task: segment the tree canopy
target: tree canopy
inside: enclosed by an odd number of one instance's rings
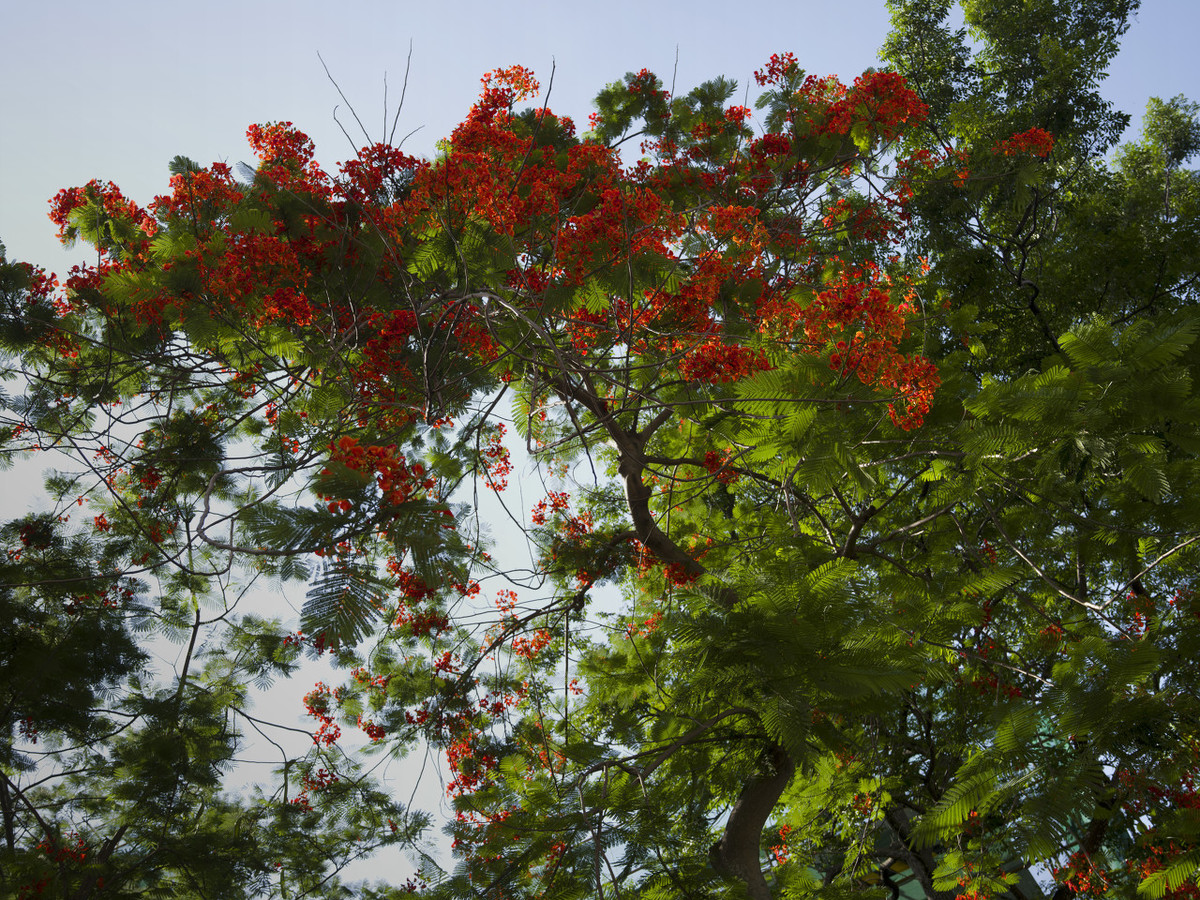
[[[1136,0],[962,0],[965,29],[951,26],[951,0],[890,0],[894,23],[880,69],[845,84],[777,54],[755,76],[761,95],[751,111],[724,77],[674,96],[645,69],[601,90],[585,131],[540,103],[535,74],[519,66],[487,73],[479,100],[429,161],[380,140],[330,172],[291,122],[251,126],[255,168],[172,160],[168,192],[141,207],[104,180],[60,191],[50,213],[62,237],[96,252],[61,281],[20,262],[0,266],[0,337],[14,391],[1,399],[5,458],[50,453],[52,510],[0,526],[0,887],[16,897],[953,897],[1200,896],[1200,700],[1198,571],[1200,540],[1200,175],[1185,166],[1200,149],[1198,107],[1183,97],[1150,100],[1141,138],[1116,146],[1128,120],[1097,92]],[[228,774],[248,734],[277,735],[269,715],[250,706],[254,686],[295,673],[304,655],[332,658],[344,680],[306,695],[312,742],[254,790],[232,791]],[[372,767],[429,745],[441,753],[454,812],[452,859],[426,852],[433,819]],[[419,871],[407,884],[348,884],[344,867],[387,846],[410,849]],[[249,592],[291,581],[307,594],[300,621],[244,611]],[[184,648],[175,671],[151,665],[148,641],[161,634]],[[514,563],[510,535],[529,547]]]

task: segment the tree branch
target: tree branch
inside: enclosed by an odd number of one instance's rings
[[[750,900],[771,900],[771,892],[762,873],[760,857],[762,832],[767,820],[795,771],[795,763],[781,746],[773,744],[766,754],[764,772],[754,776],[745,784],[729,815],[722,837],[710,850],[710,863],[718,873],[728,878],[734,878],[745,882]]]

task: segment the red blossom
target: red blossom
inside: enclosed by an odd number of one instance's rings
[[[783,54],[772,54],[766,68],[754,71],[754,76],[758,85],[763,86],[770,84],[779,84],[787,77],[796,72],[799,68],[797,57],[792,53],[788,52]]]
[[[1052,152],[1055,140],[1051,134],[1043,129],[1035,127],[997,142],[992,149],[992,154],[1007,156],[1029,155],[1045,158]]]
[[[312,691],[305,695],[304,700],[307,713],[319,721],[320,726],[313,736],[313,742],[318,745],[323,744],[327,747],[333,746],[340,736],[341,731],[330,712],[330,700],[336,704],[340,702],[340,689],[331,689],[322,682],[318,682]]]
[[[686,379],[710,383],[719,383],[737,381],[759,371],[764,371],[772,368],[763,352],[738,344],[727,344],[719,338],[713,337],[687,351],[679,365],[680,374]]]
[[[707,451],[703,461],[704,468],[720,482],[727,485],[735,483],[739,477],[737,472],[730,468],[728,464],[730,458],[728,450],[723,454],[719,454],[715,451]]]

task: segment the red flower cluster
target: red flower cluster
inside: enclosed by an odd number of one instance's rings
[[[787,845],[788,836],[792,830],[792,826],[786,824],[779,827],[777,832],[779,839],[779,843],[771,845],[769,849],[769,854],[770,858],[775,865],[781,865],[787,862],[790,857],[790,851]]]
[[[488,485],[497,492],[503,491],[507,486],[508,476],[513,469],[509,452],[502,442],[508,428],[502,423],[495,423],[491,428],[487,441],[481,451],[483,458],[483,476]]]
[[[330,701],[337,705],[341,698],[341,689],[331,689],[322,682],[318,682],[310,692],[303,698],[307,713],[318,720],[321,724],[313,736],[313,742],[318,745],[323,744],[327,747],[333,746],[341,735],[340,727],[336,723],[330,711]]]
[[[345,162],[339,166],[342,176],[339,186],[340,192],[349,199],[362,203],[389,199],[381,194],[386,185],[398,179],[408,178],[428,164],[387,144],[377,143],[360,150],[356,159]],[[381,217],[380,222],[386,221]]]
[[[281,236],[252,233],[231,234],[224,244],[224,251],[212,261],[198,257],[198,270],[210,295],[244,310],[256,328],[274,320],[279,320],[299,326],[310,325],[316,313],[304,292],[305,270],[292,243]]]
[[[315,792],[323,790],[340,781],[340,778],[334,773],[324,768],[320,768],[315,771],[302,775],[301,782],[305,792]]]
[[[713,384],[737,381],[757,371],[764,371],[772,368],[762,350],[753,349],[740,344],[728,344],[714,336],[688,350],[680,361],[679,372],[685,379]]]
[[[553,635],[545,629],[537,629],[531,637],[520,636],[513,638],[511,645],[513,653],[517,656],[526,659],[535,659],[547,645],[552,641]]]
[[[57,227],[59,238],[68,241],[73,239],[75,227],[71,220],[73,213],[85,206],[95,203],[104,216],[114,220],[130,221],[148,237],[155,234],[158,226],[153,216],[126,198],[118,188],[110,182],[93,179],[84,186],[59,190],[50,202],[51,210],[48,216]]]
[[[76,832],[71,832],[67,837],[73,843],[62,843],[56,839],[45,839],[38,843],[37,848],[45,854],[50,860],[60,863],[66,861],[81,863],[85,861],[89,848],[83,838]]]
[[[246,134],[252,149],[261,162],[260,171],[279,188],[316,196],[329,197],[333,194],[331,180],[315,161],[315,148],[308,136],[293,127],[292,122],[279,122],[262,125],[250,125]]]
[[[1184,852],[1184,848],[1174,841],[1152,841],[1140,849],[1136,857],[1127,860],[1127,866],[1141,881],[1167,868]],[[1185,882],[1175,889],[1168,889],[1163,896],[1163,900],[1200,900],[1200,886],[1194,880]]]
[[[729,451],[721,455],[715,451],[707,451],[703,461],[704,468],[720,482],[727,485],[735,483],[738,479],[738,473],[729,467]]]
[[[1095,865],[1091,858],[1085,853],[1081,851],[1072,855],[1065,866],[1052,868],[1052,874],[1056,882],[1065,886],[1076,896],[1101,896],[1107,892],[1109,885],[1108,873],[1103,869]]]
[[[374,475],[384,503],[391,506],[398,506],[408,501],[420,492],[433,490],[436,481],[425,476],[424,466],[418,463],[411,466],[400,456],[395,445],[382,446],[376,445],[361,446],[357,438],[344,435],[336,444],[330,446],[330,461],[339,463],[349,469]],[[331,496],[323,495],[331,512],[348,511],[352,506],[346,499],[336,500]]]
[[[175,217],[184,217],[206,231],[221,223],[226,215],[234,209],[245,197],[233,177],[231,168],[225,163],[213,163],[209,167],[172,176],[170,181],[172,194],[156,197],[149,207],[153,214],[166,220]]]
[[[928,114],[928,107],[906,83],[900,74],[889,72],[872,72],[856,78],[853,86],[831,110],[829,118],[829,129],[846,134],[854,121],[864,121],[875,134],[886,140],[892,140],[899,136],[903,127],[924,121]]]
[[[993,154],[1006,156],[1031,155],[1043,158],[1047,157],[1052,151],[1055,141],[1054,137],[1043,129],[1035,127],[1024,132],[1016,134],[1009,138],[997,142],[992,149]]]
[[[547,520],[547,512],[551,514],[565,512],[569,507],[569,495],[564,492],[549,491],[545,499],[539,501],[532,511],[531,520],[534,525],[545,525]]]
[[[772,54],[767,65],[763,69],[754,71],[755,80],[759,86],[763,86],[780,83],[799,69],[797,58],[793,53],[788,52],[783,54]]]

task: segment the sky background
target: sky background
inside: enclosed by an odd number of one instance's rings
[[[397,135],[413,132],[404,149],[427,156],[473,103],[484,71],[518,63],[535,69],[545,88],[554,69],[550,107],[584,124],[595,92],[628,71],[649,67],[670,84],[673,74],[681,92],[720,73],[735,79],[743,89],[771,53],[791,50],[809,72],[851,78],[874,63],[889,26],[883,0],[763,0],[668,2],[645,0],[488,2],[452,0],[439,4],[406,0],[349,0],[345,2],[226,0],[186,3],[140,0],[6,2],[0,38],[0,82],[4,90],[0,120],[0,235],[11,259],[24,259],[64,274],[81,252],[59,249],[46,216],[47,200],[60,189],[99,177],[114,182],[140,204],[167,190],[167,161],[181,153],[201,163],[252,161],[244,136],[248,124],[289,119],[314,139],[320,161],[329,166],[354,154],[333,113],[360,146],[363,142],[350,111],[323,70],[319,53],[374,140],[384,131],[384,74],[390,113],[398,103],[411,44],[411,71]],[[1144,0],[1103,91],[1136,118],[1150,95],[1200,97],[1193,43],[1200,30],[1200,0]]]
[[[519,2],[372,0],[266,2],[215,0],[198,3],[120,0],[99,3],[74,0],[6,1],[0,39],[0,235],[10,259],[31,261],[62,275],[85,251],[60,249],[46,215],[48,199],[60,189],[100,178],[114,182],[141,205],[167,190],[167,161],[181,153],[201,163],[253,161],[244,136],[248,124],[289,119],[315,140],[319,161],[331,168],[365,142],[350,110],[322,66],[320,56],[374,141],[390,129],[410,60],[407,90],[396,130],[408,152],[425,156],[459,122],[477,95],[480,77],[486,70],[518,63],[535,69],[545,91],[554,72],[549,107],[584,124],[595,93],[628,71],[649,68],[682,92],[717,74],[732,77],[755,97],[751,74],[774,52],[793,51],[810,74],[837,74],[847,81],[874,64],[890,24],[883,0],[764,0],[665,2],[646,0]],[[1200,98],[1193,44],[1200,31],[1200,0],[1144,0],[1102,91],[1134,119],[1132,138],[1148,96]],[[0,472],[0,515],[19,516],[35,496],[37,481],[27,466]],[[312,672],[270,696],[272,712],[301,711],[299,698],[315,681]],[[423,760],[391,765],[397,790],[406,793]],[[303,601],[303,585],[274,597],[284,618]],[[417,805],[437,804],[440,791],[434,777],[423,782]]]

